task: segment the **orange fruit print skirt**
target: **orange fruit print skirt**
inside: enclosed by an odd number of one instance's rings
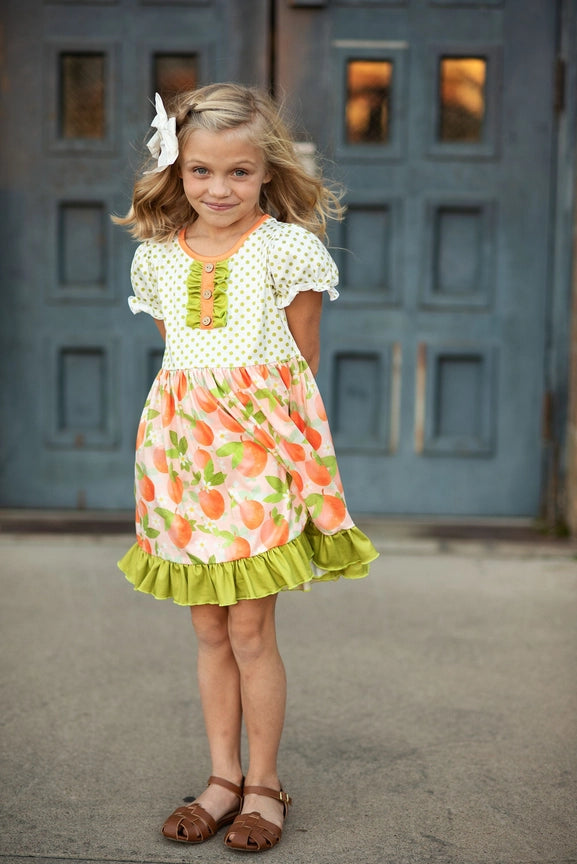
[[[186,606],[207,603],[226,605],[308,585],[312,580],[364,577],[377,553],[369,539],[355,526],[347,510],[327,417],[317,384],[305,361],[298,357],[282,364],[219,369],[161,370],[154,381],[138,427],[135,466],[136,526],[137,542],[118,564],[136,589]]]

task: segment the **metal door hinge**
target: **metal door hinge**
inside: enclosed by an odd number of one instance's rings
[[[566,97],[566,62],[563,57],[557,56],[555,63],[554,98],[554,109],[557,116],[561,115],[565,111]]]

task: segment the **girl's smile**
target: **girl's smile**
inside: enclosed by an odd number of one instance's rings
[[[180,171],[185,195],[198,217],[187,234],[191,237],[204,235],[215,239],[220,235],[226,235],[228,241],[236,235],[240,236],[251,227],[261,214],[260,203],[261,186],[270,179],[262,150],[251,141],[245,129],[241,128],[212,132],[197,130],[191,134],[181,152]]]

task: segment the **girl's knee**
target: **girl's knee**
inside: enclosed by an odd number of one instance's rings
[[[239,663],[246,662],[259,658],[263,654],[276,649],[276,635],[274,615],[274,598],[264,598],[264,600],[255,600],[243,601],[231,609],[228,626],[230,642],[234,655]]]
[[[228,616],[228,610],[222,607],[206,605],[191,608],[191,613],[193,625],[199,646],[213,649],[217,649],[229,645]]]

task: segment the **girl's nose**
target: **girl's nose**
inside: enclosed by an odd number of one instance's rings
[[[218,177],[217,175],[213,175],[210,186],[210,194],[216,197],[228,197],[230,190],[227,181],[225,177]]]

